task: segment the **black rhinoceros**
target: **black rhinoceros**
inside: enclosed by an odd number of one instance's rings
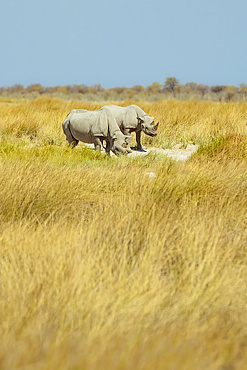
[[[74,109],[67,116],[62,125],[64,133],[69,144],[73,147],[77,145],[79,141],[87,143],[93,143],[96,149],[101,149],[104,139],[106,142],[106,146],[105,151],[109,154],[111,150],[115,155],[131,153],[130,144],[131,140],[131,136],[124,135],[117,124],[115,119],[109,109],[103,109],[92,111],[87,111],[83,109]]]
[[[126,135],[130,135],[131,132],[136,132],[136,137],[137,149],[142,151],[141,138],[141,133],[142,131],[146,134],[150,136],[157,136],[157,130],[159,123],[154,126],[154,117],[150,117],[139,107],[135,105],[130,105],[126,107],[122,107],[114,105],[106,105],[100,109],[106,109],[110,111],[116,120],[116,121],[122,132]]]

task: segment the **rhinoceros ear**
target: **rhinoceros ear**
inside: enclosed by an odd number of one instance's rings
[[[125,138],[125,142],[129,145],[130,145],[132,137],[133,136],[126,135]]]
[[[144,123],[144,119],[140,118],[142,117],[137,116],[137,121],[138,119],[139,123]]]

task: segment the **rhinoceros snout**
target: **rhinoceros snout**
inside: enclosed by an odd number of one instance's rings
[[[122,148],[124,147],[119,148],[115,147],[117,148],[112,149],[113,153],[117,156],[126,155],[133,152],[132,151],[132,150],[128,148]]]

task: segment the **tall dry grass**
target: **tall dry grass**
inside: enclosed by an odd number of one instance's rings
[[[140,158],[110,157],[96,153],[80,145],[73,150],[66,146],[61,124],[67,113],[73,108],[97,109],[100,104],[85,104],[43,98],[33,101],[19,100],[0,103],[0,128],[1,132],[0,153],[0,298],[0,368],[5,369],[236,369],[245,369],[247,361],[247,314],[246,310],[247,290],[246,286],[247,272],[247,172],[246,103],[208,103],[167,101],[154,103],[141,102],[140,107],[161,122],[159,135],[155,138],[143,137],[145,145],[169,147],[175,143],[193,141],[200,146],[198,152],[187,163],[179,163],[155,154]],[[145,175],[151,171],[156,173],[155,179]]]

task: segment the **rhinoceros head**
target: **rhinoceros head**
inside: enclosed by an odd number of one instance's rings
[[[124,135],[120,130],[115,132],[112,138],[111,144],[111,148],[112,152],[116,155],[127,154],[132,152],[130,148],[131,136]]]
[[[146,115],[142,117],[138,117],[138,119],[141,125],[141,130],[146,134],[150,136],[155,136],[157,135],[157,131],[159,123],[159,121],[155,126],[154,123],[154,118],[156,117],[150,117]]]

